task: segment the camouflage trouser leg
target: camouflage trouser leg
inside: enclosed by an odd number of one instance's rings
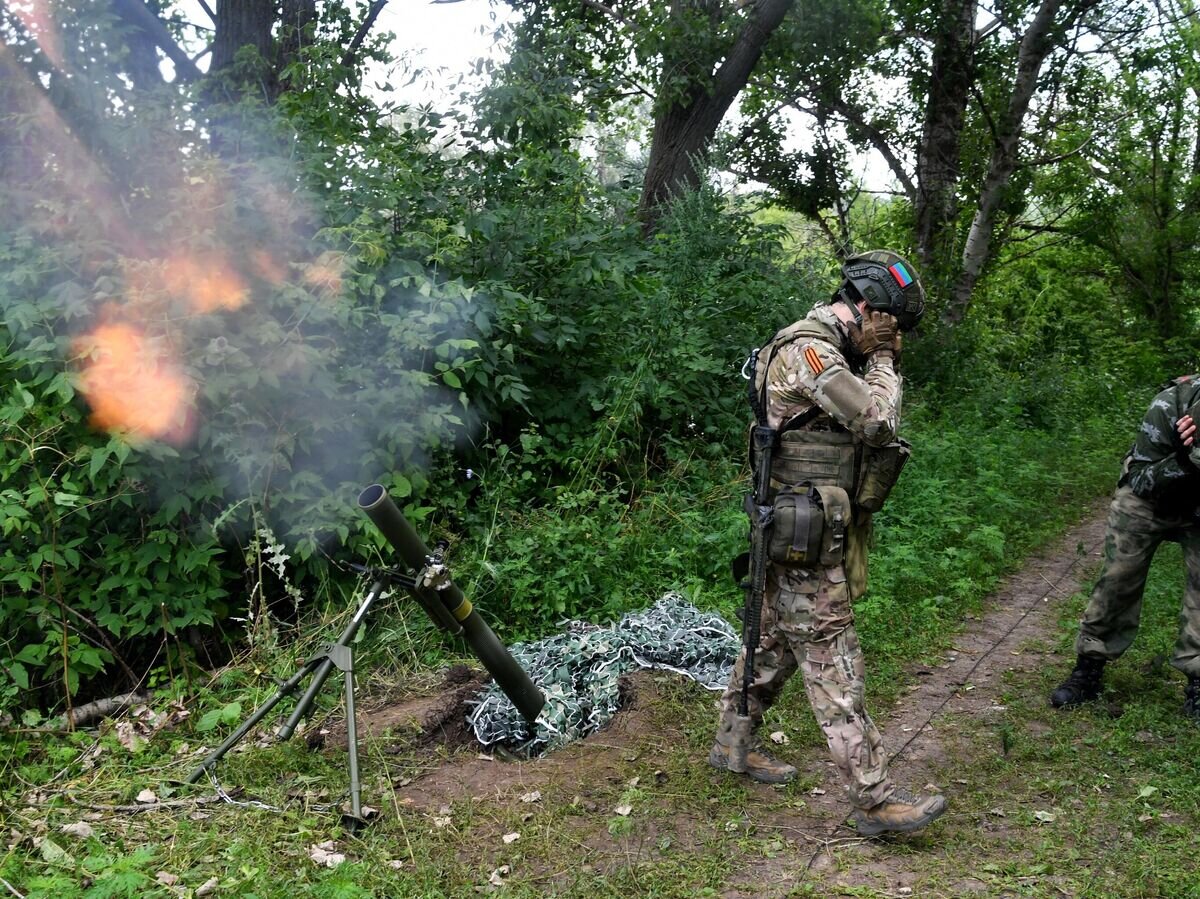
[[[1192,526],[1185,529],[1180,536],[1186,569],[1186,584],[1180,616],[1180,631],[1173,651],[1171,664],[1185,674],[1200,676],[1200,528]]]
[[[775,566],[769,564],[767,587],[760,616],[760,638],[755,654],[753,681],[748,696],[748,713],[753,720],[756,730],[762,720],[764,711],[774,703],[785,684],[797,670],[797,660],[785,636],[779,630],[776,602],[779,592]],[[737,659],[728,684],[720,700],[721,718],[739,714],[746,657],[744,645]]]
[[[1200,674],[1200,533],[1185,520],[1157,515],[1150,503],[1137,496],[1126,486],[1117,490],[1110,506],[1105,543],[1103,568],[1084,613],[1076,643],[1076,651],[1115,660],[1129,648],[1137,633],[1147,575],[1155,552],[1164,540],[1179,540],[1183,546],[1187,571],[1187,582],[1181,616],[1181,628],[1171,664],[1187,673]]]
[[[855,632],[845,571],[841,565],[812,571],[772,566],[765,600],[760,642],[755,657],[753,685],[749,697],[749,711],[757,727],[763,712],[775,700],[787,679],[800,667],[815,716],[826,737],[833,760],[847,782],[851,801],[858,807],[870,807],[886,799],[892,792],[881,736],[866,712],[864,698],[863,657]],[[740,703],[744,649],[721,700],[722,717],[736,715]]]

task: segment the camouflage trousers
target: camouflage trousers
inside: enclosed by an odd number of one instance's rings
[[[1126,487],[1119,487],[1111,503],[1106,532],[1103,567],[1084,613],[1076,643],[1076,652],[1099,655],[1109,660],[1117,659],[1132,644],[1138,629],[1146,580],[1154,553],[1163,541],[1174,541],[1182,544],[1187,574],[1179,635],[1173,651],[1172,665],[1188,675],[1200,675],[1200,530],[1189,519],[1165,517],[1155,511],[1153,506]]]
[[[784,567],[772,564],[769,568],[767,589],[762,609],[760,639],[755,655],[752,687],[748,699],[748,711],[756,728],[798,666],[802,670],[807,694],[834,761],[848,785],[850,798],[855,807],[869,808],[885,800],[893,790],[880,734],[864,708],[864,659],[853,624],[850,594],[843,565],[811,570]],[[746,652],[744,646],[720,703],[722,722],[739,714]]]

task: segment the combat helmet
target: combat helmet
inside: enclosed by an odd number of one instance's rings
[[[890,313],[895,316],[902,332],[915,328],[924,313],[925,295],[917,270],[901,256],[889,250],[874,250],[851,256],[844,261],[841,269],[846,281],[838,292],[840,298],[853,307],[859,299],[864,300],[869,308]]]

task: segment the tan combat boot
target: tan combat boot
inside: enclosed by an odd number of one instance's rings
[[[885,801],[869,809],[856,809],[855,814],[857,829],[864,836],[872,836],[887,832],[911,832],[923,828],[943,813],[947,805],[945,797],[939,794],[928,796],[915,795],[905,790],[896,789]]]
[[[752,736],[749,718],[738,717],[731,721],[721,720],[715,742],[710,751],[708,761],[714,768],[747,774],[752,779],[762,783],[779,784],[790,782],[797,774],[796,768],[771,756]]]

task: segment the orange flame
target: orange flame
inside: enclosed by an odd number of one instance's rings
[[[164,285],[168,291],[185,300],[193,311],[201,313],[238,309],[246,302],[249,292],[246,282],[228,262],[216,253],[200,256],[175,256],[167,261],[164,277]]]
[[[266,281],[273,285],[278,286],[284,283],[287,277],[287,272],[283,265],[269,252],[264,249],[256,249],[249,255],[255,272]]]
[[[96,428],[123,432],[133,439],[159,439],[178,445],[189,439],[194,426],[193,415],[196,386],[187,376],[167,359],[165,353],[136,328],[127,324],[103,324],[89,334],[75,341],[75,351],[84,356],[84,366],[79,379],[79,389],[93,410],[89,422]]]
[[[341,292],[342,286],[344,266],[344,256],[332,251],[327,251],[320,254],[318,258],[305,266],[302,275],[305,282],[315,289],[327,295],[335,295]]]

